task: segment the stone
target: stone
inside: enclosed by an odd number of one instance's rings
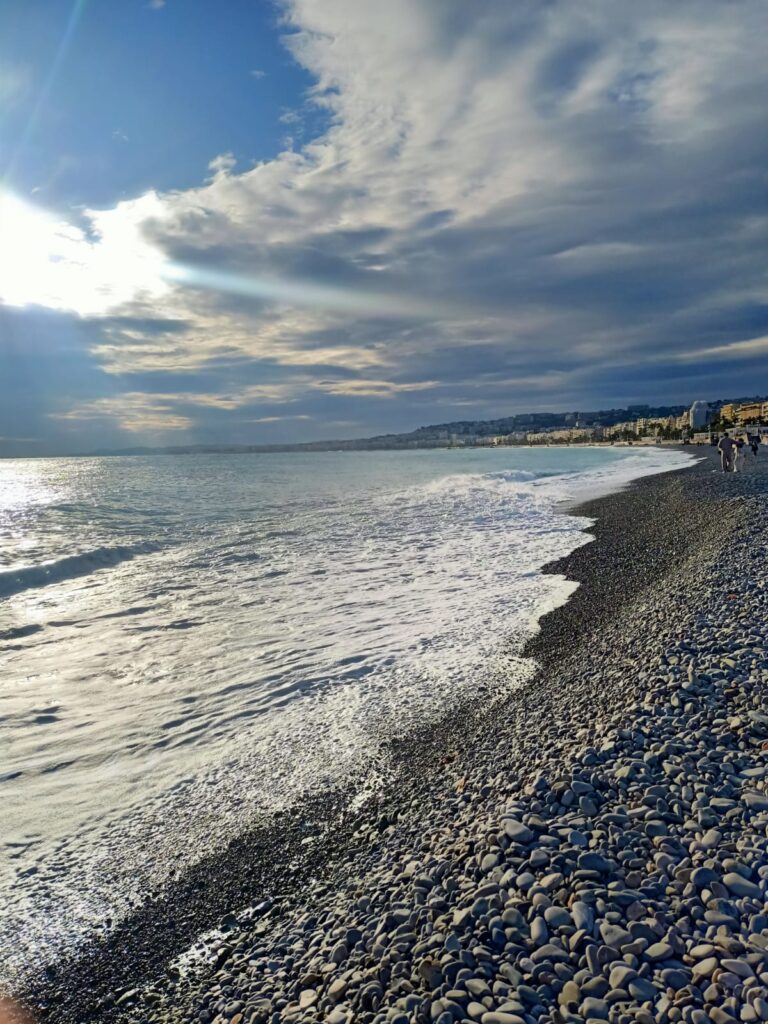
[[[537,964],[547,960],[553,963],[560,962],[565,962],[570,959],[569,954],[561,948],[552,944],[546,944],[533,951],[531,955],[531,960]]]
[[[605,1000],[589,996],[584,999],[579,1008],[579,1012],[582,1017],[603,1020],[607,1020],[609,1016],[609,1008],[608,1004]]]
[[[643,954],[644,958],[652,962],[667,960],[673,956],[673,951],[670,945],[666,942],[660,941],[649,946]]]
[[[525,1019],[520,1015],[499,1011],[490,1011],[483,1014],[481,1020],[481,1024],[525,1024]]]
[[[617,925],[613,925],[605,922],[600,925],[600,933],[606,945],[619,949],[624,945],[632,941],[632,936],[629,932]]]
[[[693,972],[694,980],[697,978],[705,978],[710,976],[718,967],[719,963],[716,957],[709,957],[699,961],[693,966]]]
[[[534,838],[534,833],[526,826],[520,822],[514,819],[509,818],[503,820],[503,829],[507,837],[514,842],[522,844],[529,844]]]
[[[574,923],[577,928],[591,933],[594,922],[594,911],[585,902],[576,901],[571,908]]]
[[[660,993],[658,989],[649,981],[643,978],[638,977],[631,980],[628,986],[628,990],[632,996],[642,1002],[654,1000]]]
[[[678,991],[687,986],[690,982],[690,975],[683,970],[670,968],[661,971],[660,977],[662,982],[665,987]]]
[[[584,852],[578,858],[578,867],[582,870],[595,871],[602,874],[610,873],[611,867],[609,861],[604,857],[594,852]]]
[[[759,886],[735,872],[730,872],[723,877],[723,883],[730,892],[738,897],[746,897],[759,900],[762,899],[762,891]]]
[[[316,990],[312,989],[306,989],[301,992],[299,999],[299,1005],[302,1010],[307,1009],[315,1004],[318,999],[318,994]]]
[[[626,964],[620,963],[610,969],[609,982],[612,989],[627,989],[628,982],[637,977],[637,971]]]

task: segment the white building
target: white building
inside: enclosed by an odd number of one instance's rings
[[[705,427],[709,419],[709,408],[707,403],[703,401],[698,400],[693,402],[688,414],[688,426],[693,430],[700,430]]]

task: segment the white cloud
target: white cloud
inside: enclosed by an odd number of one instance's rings
[[[391,398],[398,394],[428,390],[439,386],[439,382],[435,381],[397,382],[383,380],[355,378],[325,381],[318,381],[314,386],[320,390],[336,395],[361,396],[383,398]]]
[[[230,151],[219,155],[212,159],[208,164],[208,168],[212,173],[211,182],[215,182],[224,178],[233,170],[236,165],[237,161],[235,157]]]
[[[760,210],[730,212],[762,174],[762,98],[768,81],[763,52],[768,10],[760,0],[745,0],[735,9],[714,0],[518,3],[492,0],[471,7],[459,0],[285,0],[286,44],[316,81],[310,100],[327,113],[327,129],[299,151],[285,151],[238,174],[231,152],[212,157],[209,179],[197,189],[140,198],[107,211],[86,213],[90,231],[54,218],[30,219],[36,244],[5,249],[5,301],[39,303],[107,317],[94,353],[109,373],[185,371],[246,359],[280,368],[292,400],[303,394],[380,398],[437,391],[438,382],[455,381],[463,387],[555,388],[636,351],[641,362],[673,344],[683,353],[708,347],[696,335],[696,317],[709,296],[760,295],[759,266],[749,247],[761,245]],[[723,224],[731,224],[726,252]]]
[[[193,426],[193,419],[174,410],[173,396],[134,393],[125,393],[112,397],[105,397],[81,403],[69,410],[50,414],[51,418],[59,421],[79,423],[86,421],[107,421],[130,433],[149,433],[186,430]]]

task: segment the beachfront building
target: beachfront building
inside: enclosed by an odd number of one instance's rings
[[[528,444],[544,444],[587,443],[603,439],[604,433],[603,429],[598,427],[572,427],[574,428],[556,429],[547,431],[529,432],[526,437]]]
[[[607,438],[613,439],[637,435],[637,420],[618,422],[610,427],[605,428],[604,433]]]
[[[743,403],[724,403],[720,409],[720,419],[738,425],[755,424],[768,420],[768,401],[757,400]]]
[[[720,416],[722,420],[726,420],[734,422],[736,418],[737,405],[734,403],[724,403],[720,409]]]
[[[759,401],[740,405],[736,411],[736,423],[743,424],[758,423],[763,419],[768,417],[768,402]]]

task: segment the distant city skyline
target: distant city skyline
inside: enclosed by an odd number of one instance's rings
[[[533,444],[554,442],[593,441],[614,443],[639,438],[662,438],[669,440],[701,439],[723,429],[750,430],[749,424],[755,424],[755,432],[768,437],[768,398],[751,397],[735,399],[694,400],[689,407],[684,404],[660,405],[641,404],[596,410],[531,411],[515,413],[500,418],[457,421],[423,425],[411,431],[394,431],[353,438],[326,438],[278,443],[189,443],[185,445],[108,447],[70,453],[79,456],[97,455],[182,454],[193,452],[229,453],[255,451],[315,450],[319,451],[352,450],[370,450],[496,444]],[[10,456],[0,453],[0,458]]]
[[[747,382],[764,384],[768,339],[765,103],[768,71],[763,52],[768,10],[760,0],[728,5],[712,0],[521,3],[451,0],[286,0],[212,8],[205,0],[98,4],[91,0],[7,0],[0,11],[0,455],[62,454],[106,447],[268,443],[371,436],[445,421],[501,418],[511,410],[568,410],[739,395]]]

